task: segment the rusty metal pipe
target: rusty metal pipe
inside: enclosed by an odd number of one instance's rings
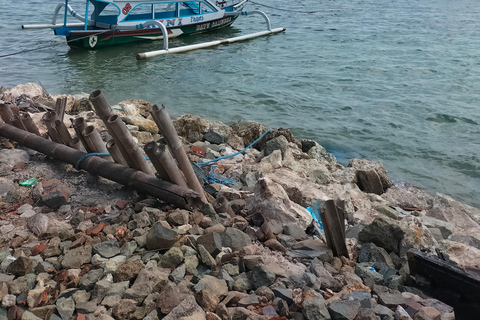
[[[93,150],[93,152],[102,153],[108,153],[108,151],[99,133],[95,128],[94,126],[88,126],[83,130],[82,134],[90,150]],[[112,157],[110,156],[103,156],[101,157],[109,161],[113,161]]]
[[[6,104],[0,104],[0,115],[5,123],[10,124],[11,124],[11,122],[10,120],[13,115],[14,117],[14,114],[11,109],[10,105]]]
[[[24,124],[23,123],[18,115],[14,114],[10,119],[11,124],[16,127],[23,130],[28,131]]]
[[[114,142],[118,143],[117,138],[119,140],[125,150],[126,154],[122,153],[126,161],[130,164],[129,159],[132,160],[134,169],[140,170],[148,174],[153,174],[153,170],[146,160],[144,156],[137,145],[128,129],[119,116],[113,115],[108,118],[107,122],[111,129],[112,137],[117,137]]]
[[[54,122],[59,119],[58,118],[57,114],[53,111],[48,111],[42,116],[42,120],[43,120],[47,128],[48,135],[49,135],[52,141],[59,143],[63,143],[63,142],[55,127]]]
[[[65,124],[60,120],[55,120],[54,125],[57,132],[62,140],[63,144],[68,145],[68,144],[72,139],[72,138]]]
[[[93,105],[98,116],[105,122],[107,122],[107,120],[112,114],[113,116],[113,111],[111,107],[101,90],[96,90],[90,94],[89,98]]]
[[[127,162],[126,162],[116,144],[115,145],[115,141],[112,139],[108,141],[107,140],[106,147],[107,149],[110,154],[116,163],[122,164],[123,165],[128,166]]]
[[[144,149],[145,153],[146,153],[157,172],[158,177],[161,179],[172,182],[172,181],[168,175],[167,172],[161,163],[157,158],[155,154],[155,149],[157,146],[156,142],[152,141],[145,144]]]
[[[213,205],[215,210],[217,213],[221,213],[223,212],[228,213],[231,218],[235,218],[235,214],[228,201],[225,197],[221,196],[215,200],[215,201]]]
[[[180,208],[190,209],[194,206],[200,206],[198,195],[195,191],[156,178],[152,176],[136,170],[108,161],[96,156],[85,158],[79,165],[80,168],[89,172],[119,183],[137,190],[141,192],[163,200]],[[75,166],[87,153],[41,138],[34,134],[14,127],[8,124],[0,123],[0,136],[16,141],[25,147],[33,149],[53,158],[69,163]]]
[[[179,166],[185,177],[189,186],[198,193],[203,202],[207,202],[203,188],[197,178],[181,142],[175,129],[172,121],[165,107],[159,108],[157,105],[152,106],[152,111],[155,115],[154,120],[158,121],[157,125],[161,130],[175,157]]]
[[[84,151],[86,151],[85,150],[79,138],[77,137],[75,137],[66,145],[77,150]]]
[[[25,112],[22,112],[20,115],[20,119],[27,130],[28,131],[35,134],[39,136],[41,136],[41,135],[38,128],[34,122],[33,121],[29,113]]]
[[[97,114],[102,120],[113,139],[117,148],[128,166],[140,170],[140,166],[136,162],[135,160],[127,150],[126,146],[124,144],[124,136],[118,136],[117,132],[119,129],[114,129],[114,125],[113,125],[108,122],[108,118],[113,115],[113,111],[111,107],[101,90],[96,90],[90,94],[89,98],[92,103]]]
[[[82,117],[81,117],[74,119],[72,122],[73,127],[76,133],[77,138],[78,138],[84,147],[87,152],[90,153],[94,151],[92,150],[90,150],[82,134],[82,133],[86,126],[86,122],[84,118]]]
[[[20,109],[18,105],[12,104],[10,107],[11,110],[14,115],[16,115],[20,116]]]
[[[155,156],[164,168],[172,182],[179,185],[184,187],[188,187],[187,183],[184,176],[176,164],[168,149],[166,145],[160,144],[155,148],[154,152]]]

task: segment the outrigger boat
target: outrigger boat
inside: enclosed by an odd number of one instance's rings
[[[186,46],[188,50],[173,50],[179,48],[168,49],[168,39],[182,35],[200,33],[215,30],[229,26],[236,20],[239,15],[259,14],[263,16],[267,24],[267,31],[230,39],[219,40],[219,44],[243,40],[263,35],[284,31],[285,28],[271,29],[269,18],[266,14],[260,11],[242,11],[249,0],[196,0],[192,1],[178,0],[152,0],[148,1],[140,0],[87,0],[83,16],[72,9],[68,0],[57,5],[51,24],[35,25],[23,25],[22,29],[52,28],[56,36],[65,36],[69,47],[76,48],[95,49],[110,45],[149,40],[164,40],[164,53],[186,51],[206,47],[205,43],[192,46]],[[64,14],[63,23],[57,23],[57,19],[62,9]],[[68,14],[81,22],[73,23],[67,22]],[[209,45],[217,45],[210,41]],[[163,36],[168,33],[168,37]]]

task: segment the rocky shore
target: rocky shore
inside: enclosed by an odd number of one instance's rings
[[[355,319],[360,320],[455,319],[453,308],[409,285],[410,272],[406,252],[412,249],[439,256],[464,269],[480,270],[480,211],[442,194],[430,195],[415,187],[396,186],[390,181],[382,163],[353,158],[346,168],[335,161],[335,157],[313,140],[296,140],[288,129],[273,129],[250,148],[239,154],[233,155],[251,144],[270,128],[255,122],[242,121],[229,125],[191,115],[183,115],[173,121],[193,164],[222,157],[226,158],[200,167],[196,174],[203,180],[209,203],[191,210],[177,208],[166,202],[143,195],[132,189],[91,174],[0,137],[0,319],[79,319],[185,319],[231,320],[244,319]],[[348,257],[336,257],[312,226],[312,215],[306,208],[313,206],[319,200],[344,200]],[[58,96],[48,94],[38,85],[28,84],[9,89],[1,88],[0,103],[17,104],[22,112],[28,112],[43,134],[45,129],[40,120],[45,108],[53,107]],[[161,138],[148,110],[151,104],[138,100],[128,100],[113,106],[114,113],[120,116],[140,145]],[[81,116],[98,129],[105,141],[109,133],[93,109],[86,93],[67,97],[65,123],[73,135],[71,120]],[[31,178],[38,179],[31,187],[19,184]]]

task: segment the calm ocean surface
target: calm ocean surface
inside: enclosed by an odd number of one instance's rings
[[[480,17],[479,0],[405,0],[401,1],[369,0],[345,0],[329,1],[307,0],[257,0],[247,6],[248,10],[259,9],[268,13],[273,27],[287,26],[286,33],[216,48],[160,57],[137,62],[134,54],[162,48],[162,42],[145,43],[93,51],[71,51],[61,38],[55,38],[50,30],[20,30],[21,24],[50,23],[57,2],[46,1],[1,1],[0,18],[0,55],[43,46],[59,44],[49,48],[0,59],[0,84],[9,87],[28,82],[41,83],[49,93],[79,93],[102,89],[112,104],[126,99],[139,98],[154,103],[165,104],[173,116],[189,113],[230,123],[243,119],[258,121],[273,127],[289,127],[297,138],[315,139],[345,164],[352,158],[363,158],[382,161],[395,182],[416,185],[431,193],[442,192],[480,209]],[[260,16],[240,17],[231,28],[208,34],[171,40],[170,47],[235,36],[266,29]],[[84,1],[72,0],[78,12]]]

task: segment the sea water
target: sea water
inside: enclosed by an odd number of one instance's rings
[[[173,116],[189,113],[230,123],[243,119],[257,121],[273,127],[290,128],[298,139],[314,139],[324,146],[346,165],[351,157],[382,161],[395,183],[419,186],[430,193],[444,193],[466,203],[480,208],[480,125],[480,7],[477,0],[347,0],[328,1],[308,0],[257,0],[248,4],[247,10],[262,10],[269,14],[273,27],[287,26],[285,33],[244,42],[180,54],[161,56],[149,60],[135,61],[136,53],[161,49],[163,42],[151,42],[113,47],[96,51],[70,50],[63,39],[53,36],[51,30],[20,30],[21,24],[50,23],[56,3],[37,0],[28,1],[2,2],[0,13],[0,55],[35,49],[31,51],[0,59],[1,84],[9,87],[28,82],[40,83],[50,93],[89,93],[97,89],[103,90],[111,104],[127,99],[137,98],[165,105]],[[170,40],[171,47],[237,36],[266,29],[262,16],[239,17],[232,27],[211,33]],[[81,8],[85,1],[71,0],[73,8]]]

